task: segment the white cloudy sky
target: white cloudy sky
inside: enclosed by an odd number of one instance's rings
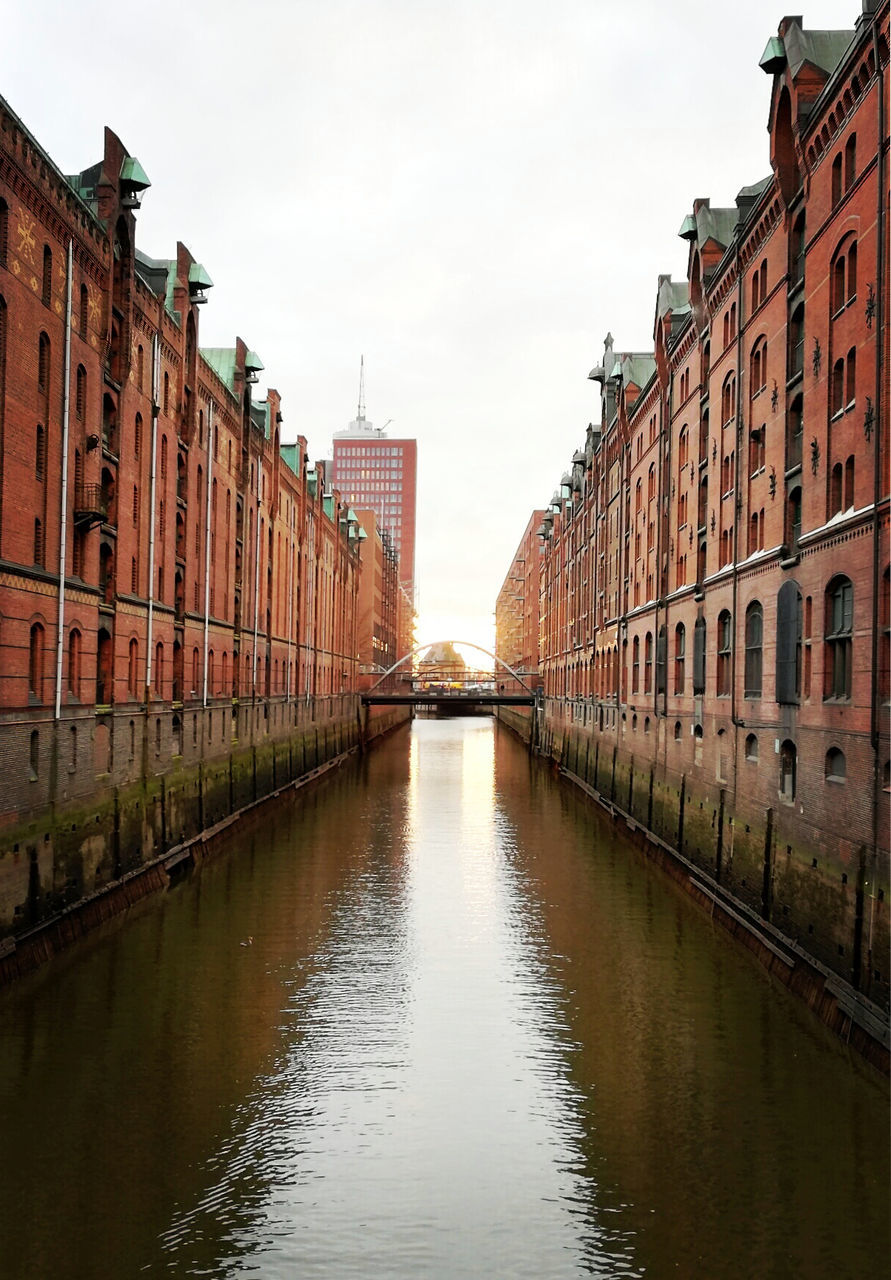
[[[650,349],[657,274],[684,278],[687,248],[675,232],[698,195],[722,205],[770,170],[766,127],[770,81],[756,64],[784,11],[775,0],[626,0],[253,0],[184,0],[112,7],[94,0],[19,2],[4,12],[0,91],[63,172],[75,172],[100,159],[106,123],[141,161],[153,183],[139,216],[138,246],[155,257],[172,255],[178,238],[203,262],[216,284],[201,318],[202,346],[231,345],[237,333],[262,355],[269,380],[283,395],[286,437],[304,433],[316,458],[329,455],[331,435],[355,415],[360,353],[365,355],[367,416],[419,442],[418,578],[421,640],[455,636],[490,643],[493,603],[532,508],[544,504],[597,409],[589,371],[609,329],[620,348]],[[859,0],[801,0],[808,28],[852,28]]]

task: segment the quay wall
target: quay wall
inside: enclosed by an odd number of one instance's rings
[[[547,698],[538,709],[498,708],[498,720],[528,744],[534,734],[534,749],[624,826],[633,843],[660,866],[765,965],[771,974],[805,1000],[820,1019],[887,1075],[889,1068],[888,975],[889,937],[886,862],[840,838],[830,848],[822,837],[809,840],[799,817],[790,823],[781,805],[763,807],[743,791],[710,784],[694,769],[677,770],[659,747],[657,728],[648,744],[621,742],[614,731],[602,731],[592,709]]]
[[[34,969],[103,922],[124,911],[143,898],[164,888],[211,852],[220,833],[283,791],[308,783],[410,718],[409,707],[372,707],[364,718],[357,695],[342,695],[295,702],[236,707],[226,734],[207,739],[207,720],[214,711],[196,712],[195,728],[178,726],[173,755],[141,751],[137,762],[117,763],[112,749],[107,772],[93,777],[90,789],[32,809],[0,830],[0,986]],[[119,739],[124,756],[130,758],[129,725],[123,723],[110,740]],[[162,713],[162,741],[170,746],[171,715]]]

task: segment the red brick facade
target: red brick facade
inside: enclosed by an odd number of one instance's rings
[[[399,608],[399,560],[389,535],[381,526],[374,510],[360,510],[355,513],[360,525],[362,571],[360,575],[357,615],[357,639],[360,668],[360,682],[363,687],[370,687],[382,672],[390,668],[404,653],[398,646]]]
[[[545,551],[537,531],[546,513],[542,510],[535,510],[529,520],[496,601],[495,616],[495,653],[500,660],[516,671],[538,672],[539,660],[539,589],[539,563]]]
[[[735,879],[720,844],[713,872],[756,909],[811,945],[820,960],[886,999],[889,769],[889,514],[887,269],[888,255],[888,5],[866,3],[855,32],[814,33],[785,18],[760,63],[770,77],[770,178],[742,190],[733,209],[714,209],[699,199],[680,229],[690,248],[687,282],[659,281],[652,353],[621,353],[607,337],[603,359],[590,375],[600,386],[602,413],[554,494],[543,522],[540,653],[550,722],[582,727],[591,740],[585,768],[609,757],[640,771],[689,797],[717,821],[734,814],[739,848],[757,831],[767,852],[763,883]],[[816,918],[834,921],[819,944],[812,937]],[[806,909],[801,867],[814,871]]]
[[[145,176],[108,129],[101,163],[74,178],[65,179],[0,99],[0,752],[4,775],[0,822],[92,794],[100,779],[118,784],[165,771],[171,759],[197,759],[291,722],[299,700],[337,695],[356,688],[355,609],[359,574],[358,529],[320,465],[306,458],[306,440],[282,446],[279,393],[258,402],[252,389],[262,364],[239,338],[231,349],[200,349],[200,314],[211,280],[181,243],[173,260],[152,260],[136,249],[136,212]]]

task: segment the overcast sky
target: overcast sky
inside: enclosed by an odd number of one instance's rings
[[[770,171],[766,122],[770,84],[757,62],[785,10],[766,0],[644,0],[605,4],[598,0],[259,0],[108,5],[89,0],[18,1],[4,12],[0,91],[63,172],[77,172],[101,157],[103,125],[113,128],[153,181],[138,217],[137,245],[150,256],[169,257],[180,238],[216,282],[200,322],[201,346],[233,345],[236,333],[258,352],[283,400],[285,440],[305,434],[313,457],[330,456],[331,436],[355,416],[360,354],[365,356],[367,417],[393,434],[418,438],[418,576],[421,640],[455,637],[491,643],[494,600],[532,508],[544,505],[599,407],[588,375],[610,330],[619,349],[651,349],[657,275],[685,278],[686,246],[675,234],[697,195],[722,205]],[[851,28],[860,9],[857,0],[802,0],[807,28]]]

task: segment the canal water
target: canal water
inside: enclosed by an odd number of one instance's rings
[[[709,1280],[841,1280],[888,1274],[889,1110],[886,1083],[855,1059],[626,842],[594,806],[557,781],[489,719],[420,720],[312,791],[290,798],[233,837],[231,850],[189,880],[0,997],[0,1274],[4,1279],[255,1276],[275,1280],[484,1280],[678,1276]]]

